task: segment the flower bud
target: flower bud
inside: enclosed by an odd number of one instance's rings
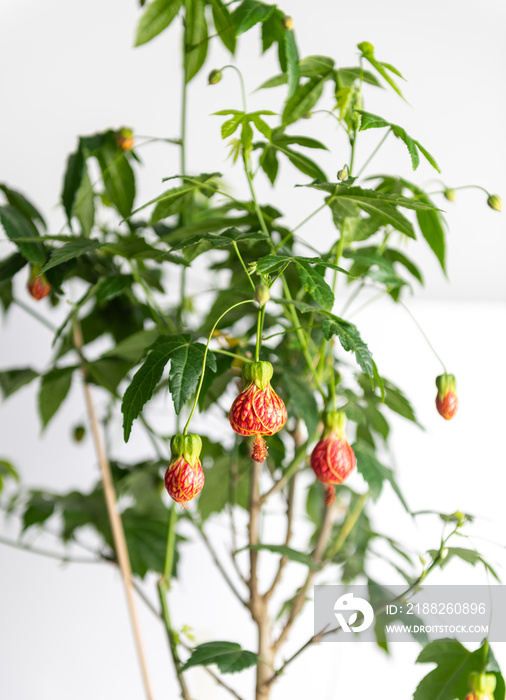
[[[38,266],[31,266],[29,281],[27,287],[30,294],[35,300],[39,301],[48,295],[51,291],[51,285],[44,274],[39,275],[39,273],[42,268]]]
[[[133,149],[134,141],[133,133],[132,129],[123,127],[117,134],[117,142],[120,148],[125,151]]]
[[[502,206],[503,208],[501,196],[497,195],[490,195],[487,200],[487,203],[490,208],[496,211],[501,212],[502,212]]]
[[[270,289],[267,284],[263,281],[256,285],[255,292],[255,298],[258,303],[259,308],[263,308],[270,299],[271,297],[270,293]]]
[[[289,15],[285,15],[282,20],[283,26],[286,30],[293,30],[294,26],[293,18]]]
[[[220,70],[214,69],[209,73],[208,78],[208,84],[210,85],[214,85],[218,83],[222,80],[222,73]]]
[[[311,466],[318,480],[327,485],[341,484],[349,475],[356,465],[356,459],[353,450],[347,441],[345,430],[346,417],[343,411],[331,411],[324,414],[324,430],[311,455]],[[331,493],[332,489],[327,489],[325,500],[325,505],[331,505],[336,497]]]
[[[171,499],[184,505],[201,492],[204,485],[204,473],[199,459],[202,446],[201,436],[191,434],[187,435],[176,434],[171,441],[172,460],[165,474],[165,487]]]
[[[75,442],[79,443],[80,442],[84,439],[86,431],[84,426],[83,425],[79,425],[74,427],[73,433],[73,437]]]
[[[446,420],[452,419],[456,414],[458,407],[458,399],[456,393],[456,381],[454,375],[444,373],[436,378],[436,384],[438,391],[436,398],[436,407],[439,414]]]
[[[341,169],[340,169],[337,174],[337,179],[341,181],[344,181],[348,179],[348,171],[346,167],[345,167]]]
[[[454,189],[449,188],[444,191],[444,196],[448,201],[455,202],[457,198],[457,197],[456,193]]]
[[[473,700],[493,700],[495,690],[497,681],[495,675],[491,673],[485,673],[471,672],[468,681],[469,686],[472,691],[470,695]]]
[[[233,403],[229,413],[229,419],[232,429],[241,436],[256,436],[273,435],[283,428],[287,420],[287,412],[283,401],[271,387],[270,382],[273,375],[272,365],[268,362],[250,362],[244,365],[242,373],[245,388],[237,397]],[[252,455],[253,460],[263,462],[267,455],[267,449],[263,440],[255,439]]]

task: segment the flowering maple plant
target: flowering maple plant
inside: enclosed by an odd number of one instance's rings
[[[65,402],[74,373],[80,373],[90,426],[101,472],[93,491],[78,495],[36,490],[16,483],[16,471],[9,461],[0,461],[0,476],[5,477],[5,507],[19,516],[23,532],[56,517],[62,542],[77,544],[80,528],[92,527],[98,539],[96,554],[120,567],[133,620],[136,604],[131,591],[151,572],[158,574],[159,618],[166,628],[174,671],[184,700],[191,700],[192,667],[203,666],[236,698],[241,697],[222,675],[256,666],[255,700],[269,699],[288,666],[327,633],[322,629],[288,657],[281,652],[306,602],[317,571],[333,566],[343,583],[368,580],[372,541],[381,541],[403,560],[393,567],[406,581],[406,596],[451,556],[492,569],[476,551],[450,545],[473,518],[465,513],[435,514],[443,523],[443,537],[417,567],[404,544],[373,529],[367,512],[388,482],[409,514],[394,471],[385,465],[392,412],[416,424],[414,409],[399,387],[382,375],[358,327],[344,317],[351,302],[365,290],[379,291],[401,306],[412,281],[422,282],[421,272],[402,246],[408,240],[415,257],[420,243],[427,244],[445,270],[445,225],[437,196],[453,202],[456,188],[444,185],[436,194],[399,175],[370,173],[370,163],[388,135],[405,144],[414,171],[422,158],[439,173],[435,157],[401,127],[365,110],[367,91],[386,87],[402,97],[396,68],[377,57],[372,43],[360,43],[358,66],[338,66],[332,57],[300,54],[292,18],[276,6],[250,0],[226,4],[219,0],[152,0],[142,11],[135,45],[143,45],[168,28],[179,14],[184,18],[182,69],[182,134],[174,139],[138,137],[129,126],[80,137],[66,165],[60,199],[67,221],[61,233],[48,233],[44,217],[16,185],[1,185],[0,224],[13,249],[0,263],[0,299],[5,314],[16,303],[47,325],[53,306],[68,300],[71,308],[54,331],[55,359],[42,375],[29,367],[9,367],[0,372],[0,386],[5,398],[39,378],[38,405],[44,428]],[[209,74],[209,90],[226,80],[239,79],[238,104],[220,109],[221,133],[248,193],[245,199],[234,197],[219,173],[186,172],[186,96],[192,80],[203,68],[212,35],[233,55],[243,34],[260,27],[263,52],[276,45],[280,72],[260,87],[279,90],[279,112],[247,109],[245,85],[238,65],[215,67]],[[227,585],[258,627],[256,650],[244,650],[236,640],[198,644],[172,623],[170,586],[184,542],[180,528],[186,525],[203,539]],[[454,640],[426,641],[418,661],[438,663],[438,682],[443,689],[451,677],[458,697],[504,700],[504,682],[486,640],[473,653]],[[296,168],[303,187],[317,192],[322,202],[296,226],[287,227],[276,204],[260,202],[255,188],[259,177],[282,189],[280,163]],[[181,151],[181,167],[165,179],[170,183],[146,202],[135,202],[136,180],[143,173],[138,151],[152,142],[170,143]],[[95,407],[95,395],[107,396],[112,409],[99,418],[110,427],[112,414],[122,411],[125,444],[135,430],[148,435],[155,452],[142,461],[118,462],[106,449]],[[328,150],[327,144],[295,130],[303,119],[306,132],[321,112],[329,114],[346,138],[349,157],[333,179],[309,153]],[[198,257],[213,287],[212,303],[203,312],[192,305],[191,271]],[[457,411],[456,380],[445,371],[437,379],[436,409],[448,421]],[[275,610],[272,598],[292,561],[307,566],[306,581]],[[210,517],[219,518],[230,528],[230,560],[224,565],[206,533]],[[259,528],[271,502],[286,509],[286,534],[281,544]],[[329,213],[327,246],[317,251],[301,230],[322,209]],[[148,406],[169,387],[171,436],[153,427]],[[356,142],[369,129],[383,129],[383,140],[359,169],[355,164]],[[292,549],[292,522],[306,516],[313,530],[304,548]],[[278,558],[276,574],[266,587],[259,561],[266,551]],[[135,636],[147,697],[153,698],[140,633],[135,625]],[[415,700],[434,700],[431,673],[418,685]],[[334,313],[337,283],[350,295],[341,315]],[[502,211],[501,197],[487,192],[485,200],[491,210]],[[379,646],[386,646],[385,626],[379,617],[375,629]],[[219,437],[207,428],[206,415],[222,421]],[[248,528],[238,532],[235,515],[247,511]],[[69,301],[69,281],[81,291],[78,300]],[[85,439],[84,425],[74,429],[76,442]],[[144,522],[143,540],[130,523]],[[297,506],[303,489],[307,516]],[[28,280],[18,287],[13,282],[28,271]],[[451,660],[456,653],[463,660],[456,671]],[[38,307],[28,306],[22,296],[32,296]],[[361,480],[347,481],[356,468]],[[173,300],[175,276],[180,296]],[[119,512],[117,498],[129,504]],[[207,666],[217,664],[218,676]]]

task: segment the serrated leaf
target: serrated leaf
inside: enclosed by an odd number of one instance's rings
[[[359,130],[362,131],[372,128],[382,128],[386,127],[391,129],[392,133],[403,141],[408,149],[411,158],[413,170],[416,170],[419,164],[419,150],[433,167],[440,173],[440,169],[435,160],[427,150],[411,137],[406,132],[403,128],[387,121],[377,115],[360,110],[356,110],[361,116],[361,121]]]
[[[142,330],[137,332],[120,341],[117,345],[105,353],[102,357],[114,357],[135,363],[139,362],[146,352],[159,337],[160,333],[156,327],[152,329]]]
[[[39,274],[41,274],[57,266],[70,260],[94,251],[103,246],[102,242],[95,239],[81,238],[77,238],[67,243],[63,247],[53,249],[50,255],[48,262],[44,265]]]
[[[95,216],[94,190],[86,168],[81,183],[81,184],[76,194],[74,206],[75,215],[80,223],[83,236],[89,237],[93,228]]]
[[[230,642],[216,641],[199,645],[193,650],[192,654],[182,668],[182,671],[195,666],[207,666],[213,664],[217,665],[221,673],[235,673],[258,663],[258,656],[252,652],[243,650],[239,644]]]
[[[309,263],[294,259],[296,269],[304,288],[324,310],[331,310],[334,304],[334,294],[322,275],[315,269]]]
[[[17,369],[5,370],[0,372],[0,387],[4,400],[32,381],[39,376],[37,372],[29,368],[21,368]]]
[[[188,344],[175,350],[171,355],[171,363],[169,377],[169,387],[172,397],[176,414],[179,414],[185,402],[195,393],[202,371],[202,367],[205,350],[205,346],[199,342],[192,344]],[[216,360],[214,354],[209,352],[207,356],[206,364],[206,368],[216,372]]]
[[[42,377],[41,385],[38,396],[38,407],[43,429],[47,427],[48,423],[57,412],[67,395],[71,386],[73,372],[75,367],[55,368]]]
[[[41,243],[41,239],[33,223],[15,208],[10,205],[0,207],[0,221],[8,238],[15,243],[23,256],[31,263],[38,266],[42,266],[45,262],[46,258],[46,254]],[[34,242],[29,242],[32,238]]]
[[[80,145],[76,151],[68,156],[66,171],[64,176],[64,180],[62,194],[62,201],[69,225],[71,225],[72,216],[77,193],[80,188],[85,170],[85,157]]]
[[[286,126],[296,121],[313,108],[321,96],[327,76],[323,78],[319,77],[311,79],[304,84],[299,86],[291,97],[287,101],[284,108],[282,116],[282,124]]]
[[[205,4],[204,0],[184,0],[186,9],[185,14],[185,26],[184,41],[186,57],[185,68],[185,80],[187,83],[197,74],[204,63],[207,55],[208,45],[208,31],[205,13]]]
[[[433,641],[424,648],[417,659],[417,663],[435,663],[437,667],[421,680],[415,691],[413,700],[464,700],[469,692],[469,677],[472,672],[482,673],[486,669],[487,659],[487,642],[475,652],[471,652],[455,639],[446,638]]]
[[[230,12],[229,11],[227,6],[220,0],[209,0],[212,8],[213,18],[215,28],[221,40],[226,48],[234,55],[236,44],[236,29]]]
[[[47,229],[46,223],[43,217],[36,207],[21,193],[13,189],[2,183],[0,183],[0,190],[4,192],[6,198],[9,204],[19,211],[23,215],[27,218],[33,221],[38,221],[43,228],[43,229]]]
[[[308,176],[318,179],[326,179],[326,175],[316,163],[304,155],[287,147],[282,145],[277,142],[273,142],[272,146],[284,154],[296,168]]]
[[[311,556],[303,552],[298,551],[284,545],[264,544],[257,544],[245,547],[242,549],[248,549],[258,551],[269,551],[273,553],[278,554],[290,560],[303,564],[313,570],[318,570],[322,567],[319,564],[312,560]]]
[[[335,316],[332,316],[322,321],[322,330],[326,339],[329,340],[336,334],[344,350],[354,353],[357,361],[363,372],[373,380],[374,374],[373,358],[366,344],[362,339],[356,326],[346,321]]]
[[[385,404],[393,411],[405,418],[419,425],[413,409],[410,403],[401,390],[389,381],[384,379],[385,393]]]
[[[124,441],[128,442],[133,422],[140,414],[144,406],[151,398],[163,374],[165,367],[173,353],[177,350],[188,345],[191,337],[187,335],[171,335],[161,337],[154,343],[150,352],[144,363],[134,376],[123,397],[121,408],[123,415]]]
[[[379,498],[385,479],[389,482],[400,501],[408,513],[410,513],[409,508],[397,484],[393,470],[386,467],[378,460],[371,446],[362,441],[354,444],[353,449],[355,453],[357,461],[357,470],[362,474],[370,489],[371,495],[375,501]]]
[[[286,71],[288,78],[288,92],[287,99],[289,99],[295,92],[298,86],[300,74],[299,61],[299,56],[294,34],[293,30],[285,29],[283,33],[284,47],[284,51],[286,59]]]
[[[490,565],[477,551],[459,547],[450,547],[446,549],[446,555],[440,564],[441,568],[445,567],[452,558],[456,557],[474,566],[480,562],[492,575],[499,584],[501,581],[494,569]],[[430,550],[429,553],[434,559],[437,556],[438,552],[437,550]]]
[[[154,0],[147,7],[140,20],[137,30],[135,42],[135,46],[139,46],[148,42],[169,26],[178,13],[182,5],[182,0]]]
[[[26,259],[20,253],[15,253],[0,262],[0,284],[12,279],[17,272],[21,270],[27,263]]]
[[[265,21],[275,9],[275,5],[266,5],[256,0],[244,0],[234,11],[232,14],[233,21],[236,27],[236,33],[239,35],[247,31],[256,24]]]
[[[106,141],[99,150],[95,154],[101,168],[104,185],[106,193],[112,203],[120,214],[124,219],[128,218],[132,212],[135,196],[135,176],[124,152],[120,150],[112,141]]]

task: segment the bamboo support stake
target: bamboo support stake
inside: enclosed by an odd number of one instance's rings
[[[80,326],[76,322],[73,327],[74,343],[76,348],[81,357],[81,370],[85,399],[93,436],[94,443],[102,477],[105,499],[119,565],[124,584],[126,597],[143,680],[147,699],[154,700],[151,688],[141,636],[139,622],[133,594],[133,587],[131,566],[122,521],[117,509],[117,501],[108,458],[104,449],[97,418],[89,386],[87,382],[86,372],[81,353],[83,342]]]

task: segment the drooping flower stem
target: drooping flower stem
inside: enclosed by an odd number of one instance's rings
[[[255,299],[249,299],[237,303],[231,306],[222,314],[218,318],[212,328],[208,337],[204,354],[201,374],[199,383],[191,411],[183,431],[183,435],[187,434],[189,425],[196,409],[205,374],[205,370],[209,346],[215,330],[218,324],[227,313],[237,307],[249,303],[256,303]]]
[[[259,356],[261,345],[261,341],[262,335],[265,316],[265,305],[258,309],[257,326],[256,348],[255,351],[255,361],[258,362],[259,360]]]

